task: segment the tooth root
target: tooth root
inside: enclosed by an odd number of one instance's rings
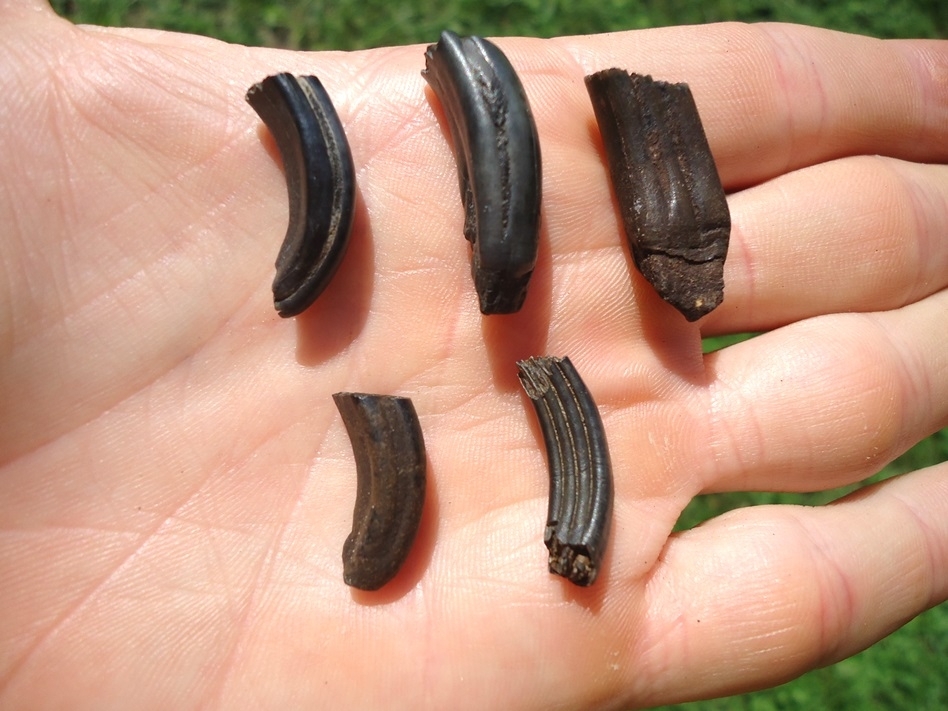
[[[351,153],[342,125],[327,93],[316,77],[283,73],[268,77],[248,90],[246,99],[270,130],[282,154],[289,198],[289,220],[286,234],[276,260],[276,273],[273,283],[274,304],[281,317],[297,316],[311,305],[327,286],[342,260],[348,245],[353,219],[355,196],[355,174]]]
[[[407,557],[417,533],[424,503],[426,483],[426,452],[420,425],[411,399],[400,397],[343,392],[332,395],[350,437],[357,469],[357,490],[352,529],[343,547],[344,583],[363,590],[377,590],[395,576]]]
[[[550,493],[545,540],[549,553],[549,570],[581,586],[591,585],[598,575],[608,540],[613,498],[613,484],[610,458],[600,414],[588,390],[568,358],[536,357],[518,362],[520,380],[536,411],[545,442],[550,478]]]
[[[524,90],[513,68],[503,53],[493,43],[478,37],[461,37],[446,30],[437,44],[429,46],[426,52],[426,68],[422,73],[441,103],[448,122],[458,173],[465,218],[464,235],[472,244],[472,273],[482,314],[514,313],[521,308],[537,258],[541,191],[541,162],[538,135]]]
[[[585,80],[600,130],[612,180],[635,265],[664,300],[676,307],[691,322],[711,312],[723,299],[723,269],[730,235],[730,218],[725,194],[690,90],[686,84],[672,84],[612,68],[590,75]]]

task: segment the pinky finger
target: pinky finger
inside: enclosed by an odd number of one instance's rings
[[[917,614],[948,599],[948,467],[946,463],[868,488],[827,507],[766,506],[738,510],[671,538],[663,558],[647,586],[650,627],[641,634],[639,678],[654,681],[642,700],[648,704],[730,694],[779,684],[816,667],[830,664],[855,654],[895,630]]]

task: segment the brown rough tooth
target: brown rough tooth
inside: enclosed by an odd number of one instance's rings
[[[730,219],[726,198],[690,89],[686,84],[672,84],[617,69],[609,69],[587,76],[585,80],[602,137],[612,181],[622,215],[625,230],[635,264],[664,300],[676,307],[691,322],[711,312],[723,299],[723,269],[729,241]]]

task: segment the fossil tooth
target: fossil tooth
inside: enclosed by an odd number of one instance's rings
[[[729,241],[730,219],[726,199],[690,89],[686,84],[672,84],[617,69],[606,69],[585,78],[602,138],[613,184],[635,264],[664,300],[676,307],[691,322],[711,312],[723,299],[723,269]]]
[[[289,221],[286,234],[276,260],[276,275],[273,282],[274,306],[282,317],[296,316],[310,306],[326,287],[341,262],[347,248],[353,220],[355,188],[355,173],[350,149],[340,121],[327,93],[316,77],[279,73],[253,85],[246,94],[246,99],[270,130],[282,154],[289,198]]]
[[[350,586],[365,590],[376,590],[393,578],[407,557],[420,523],[426,489],[426,452],[420,425],[411,399],[401,397],[342,392],[332,395],[350,437],[357,468],[357,491],[351,532],[343,546],[344,581]]]
[[[549,570],[581,586],[591,585],[598,575],[608,539],[613,497],[613,484],[610,458],[600,415],[591,395],[568,358],[534,357],[517,363],[522,386],[533,403],[545,441],[550,479],[550,496],[544,541],[549,551]]]
[[[462,37],[445,30],[437,44],[428,47],[423,75],[437,96],[445,112],[452,140],[465,216],[464,235],[472,244],[472,272],[482,314],[514,313],[521,308],[537,258],[541,191],[541,162],[538,135],[524,90],[513,68],[503,53],[493,43],[478,37]]]

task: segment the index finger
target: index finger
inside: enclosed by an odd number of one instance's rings
[[[586,74],[613,65],[668,81],[687,82],[692,89],[725,187],[730,190],[757,183],[798,168],[847,155],[882,154],[918,162],[945,162],[948,158],[948,41],[881,40],[815,28],[782,24],[728,25],[665,28],[629,33],[556,39]]]

